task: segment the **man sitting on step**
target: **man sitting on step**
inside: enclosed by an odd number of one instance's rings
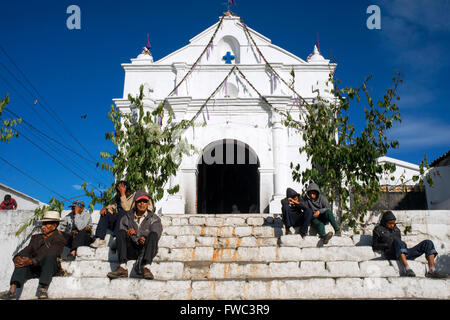
[[[412,248],[408,249],[406,244],[401,239],[401,233],[399,229],[396,225],[396,218],[392,211],[388,211],[383,214],[379,224],[373,229],[372,247],[374,251],[381,251],[384,255],[386,259],[393,260],[399,260],[404,267],[406,271],[401,273],[402,276],[415,277],[415,274],[408,264],[407,260],[413,260],[425,253],[429,269],[426,274],[426,277],[433,278],[445,278],[446,276],[436,271],[434,260],[438,254],[431,240],[424,240]]]
[[[117,238],[117,247],[119,262],[120,264],[115,271],[111,272],[107,275],[110,279],[114,279],[124,277],[128,277],[127,260],[136,260],[135,269],[137,273],[143,275],[144,279],[153,279],[154,277],[150,270],[150,266],[154,257],[156,256],[158,249],[158,242],[161,236],[163,230],[161,220],[155,213],[153,204],[150,211],[150,205],[152,201],[150,197],[145,191],[140,190],[136,192],[134,209],[129,211],[126,215],[122,217]]]
[[[93,243],[89,246],[93,248],[98,248],[106,245],[105,237],[108,229],[114,232],[113,233],[114,237],[116,237],[119,230],[120,219],[130,210],[134,208],[134,202],[135,192],[132,191],[128,181],[119,181],[116,186],[116,195],[112,203],[100,210],[100,217],[95,234]]]
[[[287,188],[286,195],[285,199],[281,200],[282,210],[282,219],[286,230],[286,234],[291,234],[290,227],[300,227],[299,232],[302,238],[306,236],[310,223],[312,216],[312,211],[302,199],[301,199],[299,194],[294,190],[290,188]]]
[[[0,295],[0,298],[10,300],[16,299],[16,288],[21,288],[28,279],[35,278],[39,278],[39,283],[40,287],[38,291],[38,299],[45,299],[49,297],[47,291],[53,277],[59,270],[59,265],[57,260],[62,254],[66,241],[61,231],[57,230],[58,225],[61,220],[59,212],[53,211],[46,211],[41,222],[41,227],[42,233],[38,234],[32,236],[29,244],[14,256],[13,260],[15,268],[10,281],[10,289]]]
[[[307,194],[304,199],[313,212],[313,216],[311,220],[311,225],[318,231],[319,235],[323,242],[323,244],[327,244],[333,235],[332,232],[325,233],[325,225],[330,223],[335,231],[336,236],[341,236],[341,232],[332,212],[331,207],[328,202],[324,194],[321,193],[319,186],[313,182],[309,184],[307,190]]]

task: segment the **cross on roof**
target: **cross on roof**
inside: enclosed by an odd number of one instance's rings
[[[226,61],[225,63],[227,64],[231,64],[231,60],[234,60],[235,58],[235,56],[231,55],[232,54],[228,51],[225,56],[224,55],[222,59]]]

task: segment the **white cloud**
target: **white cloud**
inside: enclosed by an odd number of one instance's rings
[[[76,190],[82,190],[82,186],[80,185],[75,185],[77,184],[71,186]]]
[[[396,125],[389,133],[390,138],[398,140],[400,149],[413,147],[414,148],[444,146],[450,146],[450,124],[446,123],[439,119],[427,118],[418,118],[408,117],[403,119],[401,124]]]

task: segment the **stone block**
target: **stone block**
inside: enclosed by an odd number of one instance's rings
[[[425,274],[427,270],[426,264],[422,262],[418,261],[416,261],[408,260],[408,266],[413,270],[416,275],[416,277],[425,277]],[[396,271],[397,275],[403,274],[404,270],[404,268],[401,263],[400,261],[394,260],[389,260],[390,266]]]
[[[372,259],[376,257],[371,248],[367,247],[323,247],[321,248],[303,248],[301,251],[301,255],[300,260],[325,261],[363,261]]]
[[[387,277],[394,277],[399,275],[398,271],[397,271],[390,265],[389,261],[385,260],[381,260],[377,261],[370,260],[368,261],[364,261],[359,263],[360,272],[362,277],[378,278]]]
[[[239,227],[235,227],[235,231],[234,232],[237,237],[247,237],[252,235],[252,227],[246,226],[237,226]]]
[[[271,227],[264,227],[261,226],[257,227],[253,227],[253,236],[260,237],[272,237],[276,236],[275,233],[275,229]]]
[[[242,226],[246,225],[245,223],[245,219],[243,218],[233,217],[229,217],[231,218],[226,218],[225,221],[224,225],[226,226],[230,226],[234,227],[238,226]]]
[[[302,249],[295,247],[275,247],[276,249],[276,260],[274,261],[300,261],[301,257],[301,251]],[[261,249],[263,248],[262,246]]]
[[[249,226],[262,226],[264,223],[264,218],[253,217],[251,218],[247,218],[247,221],[246,221]]]
[[[218,246],[217,242],[217,238],[215,237],[209,236],[211,237],[203,236],[196,236],[195,239],[196,245],[199,246],[209,246],[213,247]]]
[[[222,218],[212,217],[207,217],[206,220],[206,225],[209,226],[213,227],[214,226],[219,227],[224,225],[225,221],[226,220]]]
[[[202,217],[190,217],[189,220],[189,225],[198,225],[202,226],[206,224],[206,218]]]
[[[360,275],[360,271],[359,267],[358,262],[354,261],[332,261],[326,263],[326,268],[329,272],[329,276],[332,277],[359,277]]]
[[[300,268],[300,263],[298,262],[272,262],[271,264],[270,262],[268,267],[269,271],[264,277],[265,278],[271,277],[276,278],[298,277],[303,276],[303,275]]]
[[[322,275],[323,277],[327,276],[328,272],[329,271],[325,269],[325,262],[319,261],[301,261],[300,264],[300,271],[301,275],[306,277],[309,276],[315,276]]]

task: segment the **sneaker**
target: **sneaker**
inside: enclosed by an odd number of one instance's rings
[[[411,269],[407,269],[402,276],[407,277],[416,277],[416,276],[413,270]]]
[[[333,234],[332,232],[329,232],[320,238],[323,240],[323,244],[327,244],[331,238],[332,238]]]
[[[144,267],[142,271],[142,276],[143,274],[144,279],[151,280],[155,279],[154,278],[154,275],[152,273],[149,268]]]
[[[119,266],[116,270],[107,274],[107,277],[111,279],[124,278],[128,277],[128,270],[123,268]]]
[[[103,240],[99,238],[96,238],[94,242],[90,244],[90,247],[93,248],[98,249],[96,248],[104,247],[106,244],[106,240]]]
[[[0,299],[5,300],[16,300],[16,294],[11,292],[11,291],[7,290],[9,291],[5,291],[1,293],[0,294]]]
[[[38,293],[38,299],[48,299],[48,289],[43,287],[40,287]]]
[[[425,275],[427,278],[438,279],[443,279],[447,278],[447,275],[441,273],[437,271],[432,272],[428,271],[427,271]]]
[[[338,230],[334,232],[336,233],[333,235],[340,237],[342,236],[341,229]]]

